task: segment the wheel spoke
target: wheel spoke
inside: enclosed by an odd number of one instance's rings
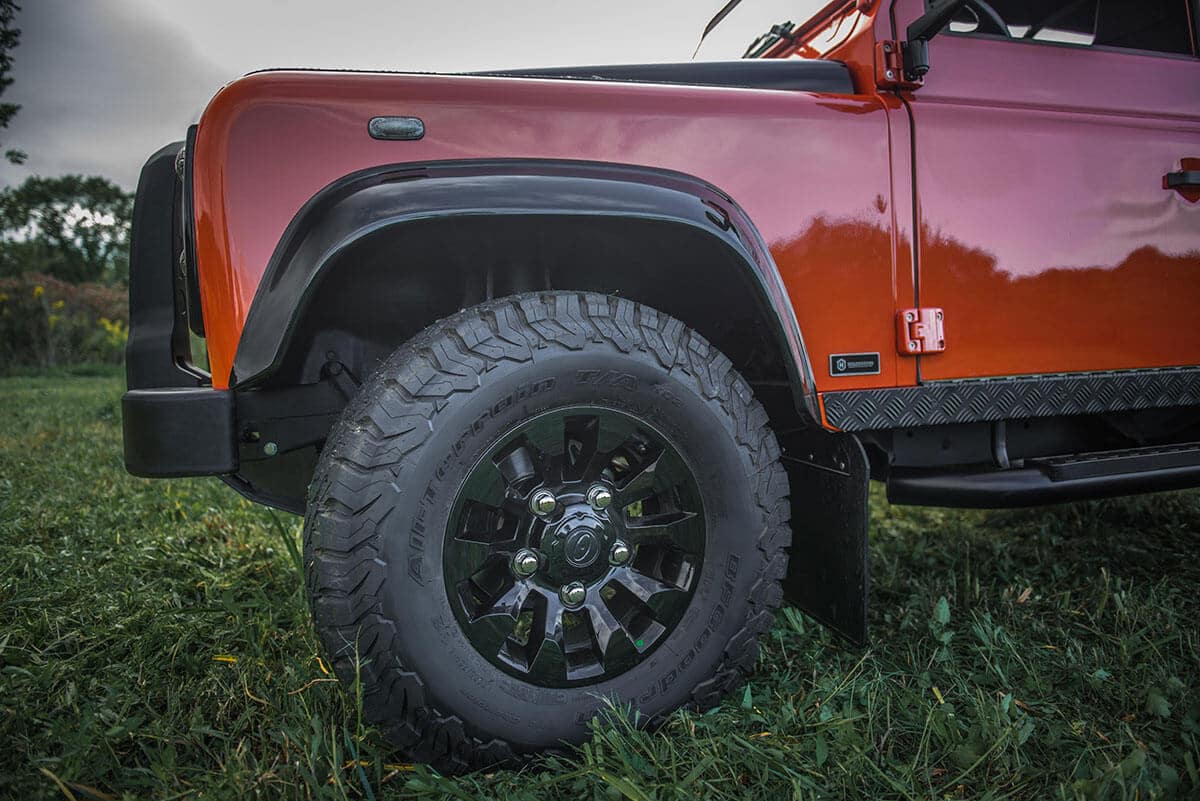
[[[563,442],[562,481],[567,482],[579,481],[589,477],[598,449],[600,421],[597,415],[577,415],[566,417],[564,421]]]
[[[622,506],[640,499],[639,494],[647,491],[654,484],[663,451],[646,443],[643,437],[635,436],[630,438],[610,454],[609,461],[614,473],[617,500]]]
[[[458,589],[459,598],[468,614],[469,622],[473,623],[487,616],[504,613],[516,616],[513,605],[516,601],[515,610],[519,611],[523,598],[520,586],[525,584],[515,582],[508,568],[507,560],[503,555],[493,554],[472,574],[460,583]],[[529,592],[526,584],[524,592]],[[516,602],[519,595],[521,602]]]
[[[529,583],[523,582],[516,582],[505,592],[500,596],[494,599],[486,609],[480,611],[480,618],[494,615],[507,615],[515,620],[519,615],[530,590]]]
[[[556,599],[539,592],[535,606],[527,645],[528,665],[532,666],[548,643],[554,643],[561,652],[563,639],[563,608]]]
[[[464,503],[460,516],[460,526],[454,538],[459,541],[475,543],[491,546],[499,543],[512,541],[516,535],[519,521],[516,516],[500,508],[475,500],[468,500]]]
[[[651,543],[643,543],[638,547],[634,561],[630,566],[630,570],[633,574],[642,576],[680,590],[686,590],[690,587],[696,571],[696,560],[694,556],[678,548],[668,545],[658,545]]]
[[[571,625],[565,625],[566,617],[564,613],[563,642],[563,653],[566,663],[567,679],[573,681],[597,677],[604,673],[603,652],[599,645],[599,636],[593,625],[593,621],[590,615],[582,611],[570,613]],[[604,635],[606,643],[611,631]]]
[[[644,591],[640,586],[636,592],[620,579],[608,583],[607,588],[612,590],[611,596],[603,602],[612,617],[617,623],[635,649],[640,653],[651,647],[666,631],[665,626],[657,619],[653,610],[637,593]]]
[[[561,609],[548,602],[547,598],[539,592],[531,591],[523,598],[523,605],[515,619],[513,630],[503,641],[496,655],[500,660],[524,673],[530,672],[538,659],[543,646],[550,639],[557,643],[560,638],[560,619]]]
[[[618,583],[639,599],[643,603],[648,603],[651,598],[663,592],[680,592],[681,588],[631,568],[617,571],[612,580]]]
[[[671,536],[680,525],[696,517],[696,513],[683,511],[671,511],[634,518],[626,518],[626,529],[631,535],[644,538],[660,535]]]
[[[592,633],[602,661],[607,654],[612,636],[619,631],[624,631],[620,622],[613,614],[606,603],[590,604],[587,608],[590,618]]]

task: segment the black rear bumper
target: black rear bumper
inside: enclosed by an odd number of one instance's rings
[[[134,207],[130,260],[130,334],[126,349],[127,392],[122,401],[125,464],[128,471],[138,476],[167,477],[228,474],[238,470],[234,393],[212,389],[209,375],[191,364],[187,281],[190,267],[180,256],[186,246],[185,186],[175,164],[185,143],[177,142],[163,147],[148,160],[141,172]]]

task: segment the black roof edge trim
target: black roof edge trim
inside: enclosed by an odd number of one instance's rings
[[[795,91],[835,94],[855,94],[851,72],[844,62],[824,59],[747,59],[729,61],[547,67],[541,67],[449,73],[410,70],[329,69],[305,67],[283,67],[255,70],[245,75],[276,72],[332,72],[362,74],[527,78],[638,83]]]
[[[478,76],[626,82],[775,90],[839,94],[854,94],[854,87],[850,71],[844,63],[838,61],[811,59],[748,59],[735,61],[553,67],[473,72],[466,74]]]

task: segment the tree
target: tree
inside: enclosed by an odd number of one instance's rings
[[[15,25],[15,17],[20,8],[13,0],[0,0],[0,96],[14,82],[10,74],[13,63],[11,51],[18,46],[21,32]],[[0,129],[6,129],[21,107],[17,104],[0,102]],[[17,149],[9,148],[4,155],[13,164],[22,164],[26,159],[26,152]]]
[[[93,281],[109,284],[126,283],[128,276],[129,240],[133,196],[105,178],[93,176],[68,175],[55,178],[30,177],[17,187],[9,187],[0,191],[0,273],[10,275],[39,271],[69,282]]]

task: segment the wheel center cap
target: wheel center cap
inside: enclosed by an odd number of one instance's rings
[[[593,564],[600,554],[603,544],[601,535],[595,530],[588,528],[577,528],[566,536],[564,543],[564,555],[568,563],[577,568],[587,567]]]

